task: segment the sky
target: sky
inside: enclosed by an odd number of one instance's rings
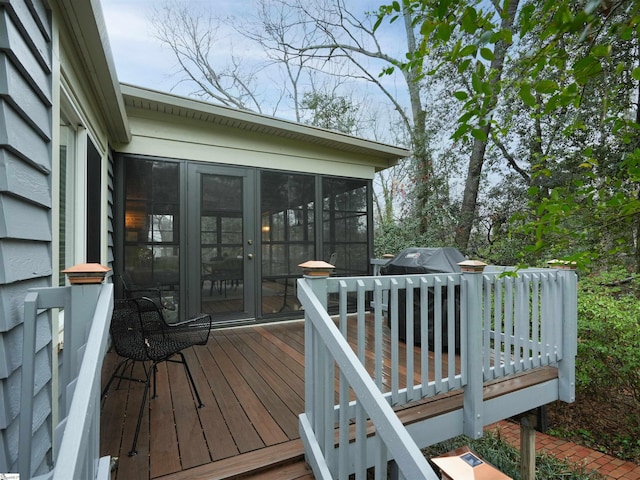
[[[100,0],[119,81],[153,89],[188,96],[192,90],[188,85],[180,84],[180,71],[169,49],[154,37],[151,19],[155,7],[162,4],[163,0]],[[256,0],[186,0],[196,8],[208,8],[212,6],[215,14],[221,16],[235,16],[244,19],[255,8]],[[228,26],[223,25],[219,35],[223,38],[232,38],[234,45],[234,52],[248,58],[257,53],[254,46],[252,51],[242,42],[242,38]],[[373,11],[386,0],[346,0],[347,8],[362,11]],[[391,78],[386,78],[382,80],[389,83]],[[277,116],[288,117],[286,113]],[[375,66],[376,70],[380,70],[381,66]]]
[[[159,43],[153,36],[150,20],[155,2],[151,0],[101,0],[104,18],[106,24],[111,48],[119,81],[163,91],[170,91],[177,81],[175,74],[175,63],[168,50]]]

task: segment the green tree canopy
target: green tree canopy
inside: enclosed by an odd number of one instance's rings
[[[421,36],[420,44],[400,67],[413,72],[417,78],[435,74],[444,68],[453,68],[465,78],[464,87],[449,92],[461,106],[453,140],[489,141],[507,157],[528,183],[530,207],[512,218],[529,241],[529,252],[556,254],[583,264],[615,254],[633,258],[636,269],[640,263],[640,161],[639,42],[640,0],[550,0],[519,2],[515,0],[494,0],[490,3],[464,0],[403,0],[381,7],[378,22],[393,21],[409,9]],[[495,58],[507,46],[508,75],[495,68]],[[432,63],[424,60],[435,52],[442,61],[434,68],[425,68]],[[504,21],[512,16],[514,4],[518,9],[513,25]],[[523,131],[517,138],[512,135],[519,129]],[[513,156],[510,151],[520,151],[520,156]]]

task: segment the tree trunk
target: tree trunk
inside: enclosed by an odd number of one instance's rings
[[[492,115],[489,115],[487,123],[482,129],[486,135],[486,140],[474,138],[472,153],[470,159],[458,224],[456,231],[455,242],[458,248],[464,252],[468,249],[469,240],[475,217],[480,182],[484,160],[488,139],[491,131]],[[501,41],[496,44],[493,59],[491,63],[491,70],[495,75],[492,80],[495,92],[502,75],[506,53],[508,45]],[[512,30],[514,21],[518,6],[520,0],[512,0],[508,6],[508,11],[503,13],[501,28],[505,30]],[[496,104],[495,96],[486,111],[490,112]]]
[[[405,74],[411,107],[413,125],[410,132],[412,143],[412,155],[416,166],[415,181],[416,202],[415,208],[420,220],[419,227],[419,233],[424,233],[429,225],[425,214],[430,195],[430,184],[433,168],[427,145],[426,122],[426,113],[422,105],[421,92],[421,87],[413,70],[405,71]],[[414,54],[417,48],[412,17],[405,4],[403,11],[403,18],[407,41],[408,52]]]

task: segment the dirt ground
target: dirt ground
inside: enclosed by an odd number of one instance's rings
[[[614,392],[607,398],[598,398],[585,395],[577,395],[576,402],[572,404],[557,402],[547,407],[549,429],[547,433],[568,439],[574,442],[608,454],[640,465],[640,406],[634,403],[631,397],[619,392]]]

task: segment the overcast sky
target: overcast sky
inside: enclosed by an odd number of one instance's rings
[[[154,7],[162,4],[163,0],[101,0],[104,17],[119,80],[123,82],[164,91],[172,91],[177,94],[187,95],[189,91],[187,87],[178,85],[179,73],[171,52],[154,38],[151,20]],[[187,0],[194,8],[213,6],[213,10],[217,16],[234,16],[242,18],[249,18],[256,0]],[[347,8],[361,12],[376,10],[386,0],[346,0]],[[234,54],[242,53],[242,38],[229,27],[227,31],[223,31],[218,34],[233,37]],[[379,70],[381,66],[374,67]]]
[[[101,0],[105,20],[119,81],[169,92],[176,82],[175,71],[175,63],[168,50],[161,45],[153,36],[150,22],[153,6],[158,1],[150,0]]]

